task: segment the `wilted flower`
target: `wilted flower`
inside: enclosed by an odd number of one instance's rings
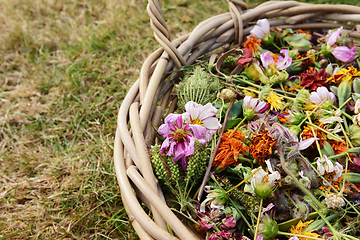
[[[342,174],[343,168],[343,166],[337,162],[335,163],[335,167],[331,160],[328,159],[326,155],[323,155],[323,158],[321,158],[317,159],[316,163],[317,163],[319,173],[324,176],[324,177],[330,184],[334,181],[337,181]],[[325,183],[324,181],[324,185],[327,185],[326,181]]]
[[[251,120],[255,118],[255,117],[259,117],[261,116],[260,114],[264,113],[268,108],[269,106],[270,105],[265,102],[260,100],[261,99],[250,97],[252,96],[246,96],[243,100],[243,113],[244,117],[248,120]]]
[[[183,123],[182,114],[169,114],[164,121],[165,123],[160,126],[158,130],[159,134],[166,138],[161,147],[160,152],[161,153],[165,151],[165,149],[169,148],[167,155],[171,157],[174,153],[173,162],[177,161],[181,159],[181,164],[184,170],[186,170],[187,166],[186,158],[194,153],[194,148],[195,138],[199,140],[204,138],[206,134],[206,128],[202,126],[196,127],[191,126],[193,125]],[[192,129],[196,129],[193,133]]]
[[[279,52],[282,53],[284,56],[285,57],[279,56],[279,60],[277,61],[275,65],[276,69],[281,70],[283,70],[287,68],[291,65],[292,61],[292,58],[288,56],[288,51],[287,49],[283,49]]]
[[[307,226],[311,223],[313,222],[313,220],[305,222],[304,223],[300,220],[297,224],[296,226],[291,226],[290,232],[294,234],[307,236],[312,237],[316,237],[314,238],[320,237],[320,235],[316,233],[308,232],[306,230]],[[308,240],[308,238],[300,237],[299,240]]]
[[[220,188],[210,189],[209,185],[205,187],[206,191],[208,194],[205,200],[201,203],[200,208],[200,212],[205,212],[205,207],[207,202],[211,201],[210,209],[225,209],[223,205],[226,203],[227,203],[229,197],[227,193],[224,189]]]
[[[345,202],[343,198],[339,195],[337,195],[333,193],[328,193],[330,194],[326,194],[326,196],[325,201],[328,208],[332,208],[334,209],[339,208],[345,206]]]
[[[342,34],[343,27],[338,28],[337,30],[329,32],[329,33],[326,37],[326,39],[327,45],[332,46],[335,44],[339,36],[343,35]]]
[[[256,194],[262,198],[264,198],[268,196],[273,193],[275,184],[275,181],[280,179],[281,177],[279,172],[277,171],[273,171],[269,160],[264,161],[266,162],[270,174],[261,169],[253,175],[251,182],[252,189],[253,189]]]
[[[253,29],[250,32],[250,36],[255,36],[260,39],[264,39],[266,36],[270,35],[270,25],[268,20],[266,19],[261,19],[257,21],[257,25],[255,25]]]
[[[332,82],[336,84],[338,84],[343,81],[350,81],[355,78],[358,77],[360,77],[360,73],[355,67],[351,66],[350,66],[346,69],[347,68],[342,68],[332,76],[326,80],[328,81],[326,82]]]
[[[311,91],[313,91],[322,86],[326,83],[326,72],[324,69],[320,69],[319,73],[316,69],[314,70],[308,70],[304,73],[301,73],[301,80],[302,78],[301,86],[303,86]]]
[[[333,110],[333,106],[335,102],[336,98],[335,94],[331,92],[325,87],[318,87],[316,90],[316,91],[311,92],[310,98],[309,99],[312,103],[316,104],[320,104],[325,100],[327,100],[323,103],[322,108],[328,110]]]
[[[206,134],[204,139],[198,139],[200,143],[204,144],[210,141],[213,135],[217,130],[221,128],[221,125],[216,117],[214,117],[219,111],[209,103],[204,106],[191,101],[185,104],[185,108],[186,112],[183,115],[183,121],[191,126],[192,131],[198,135],[203,132],[203,128],[207,129],[206,130]]]
[[[257,39],[257,36],[256,35],[254,36],[249,37],[245,43],[244,44],[244,48],[246,48],[250,49],[253,53],[259,49],[259,46],[261,46],[261,39]]]
[[[246,63],[250,63],[253,59],[253,52],[248,48],[244,48],[243,51],[243,57],[240,57],[238,60],[238,64],[242,66],[246,64]]]
[[[236,219],[233,217],[228,213],[226,216],[226,218],[222,220],[222,227],[223,229],[227,229],[234,228],[236,225]]]
[[[355,46],[352,48],[351,49],[346,46],[341,46],[333,49],[332,53],[334,56],[334,57],[343,62],[347,62],[346,63],[353,61],[355,58],[356,51],[356,47]]]

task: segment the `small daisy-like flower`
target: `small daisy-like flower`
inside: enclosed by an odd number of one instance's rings
[[[251,182],[252,189],[253,189],[256,194],[262,198],[264,198],[268,196],[273,193],[275,184],[275,181],[280,179],[281,177],[279,172],[277,171],[273,171],[269,160],[267,160],[266,163],[270,174],[261,169],[253,175]],[[251,171],[255,171],[255,168],[254,170]]]
[[[219,121],[215,116],[219,111],[209,103],[204,106],[191,101],[185,104],[185,108],[186,112],[182,114],[184,123],[190,124],[193,132],[199,133],[199,131],[203,131],[202,127],[206,129],[206,136],[202,139],[198,139],[200,143],[205,144],[210,141],[213,135],[217,130],[221,128]]]
[[[337,162],[334,165],[331,160],[328,159],[326,155],[323,155],[323,158],[320,158],[316,161],[319,173],[324,176],[324,177],[330,184],[334,181],[336,182],[341,177],[343,169],[343,166]],[[325,183],[324,181],[324,185],[327,185],[326,181]]]
[[[329,193],[331,194],[327,194],[326,197],[325,201],[328,208],[332,208],[334,209],[339,208],[345,206],[345,202],[343,198],[340,196],[333,193]]]
[[[270,109],[273,110],[279,111],[280,110],[283,108],[283,101],[282,103],[283,97],[280,97],[277,95],[272,91],[270,91],[270,92],[266,98],[263,98],[267,101],[266,102],[270,104]]]

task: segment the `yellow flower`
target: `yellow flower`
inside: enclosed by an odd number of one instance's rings
[[[270,92],[266,98],[263,98],[271,105],[270,109],[273,110],[279,111],[280,110],[283,108],[283,101],[282,103],[283,97],[278,96],[272,91],[270,91]]]
[[[336,73],[332,76],[333,77],[328,78],[326,82],[332,82],[338,84],[343,81],[349,81],[356,77],[360,77],[360,73],[357,69],[352,66],[349,66],[348,69],[342,68]]]
[[[292,226],[290,230],[290,232],[297,235],[301,235],[313,237],[320,237],[320,235],[315,233],[304,232],[304,230],[309,224],[313,222],[313,220],[309,221],[308,221],[304,223],[300,220],[296,226]],[[299,237],[299,240],[312,240],[309,238]]]

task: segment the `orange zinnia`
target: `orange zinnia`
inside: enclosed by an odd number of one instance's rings
[[[234,131],[232,130],[228,130],[221,138],[222,140],[218,149],[217,155],[216,156],[214,160],[213,166],[219,166],[219,168],[223,168],[233,163],[237,162],[238,156],[240,154],[246,154],[246,150],[248,150],[248,148],[243,142],[243,140],[245,136],[239,131],[235,130],[234,135],[233,133],[231,137],[228,136]]]
[[[252,137],[252,143],[249,148],[249,152],[251,156],[255,159],[256,159],[261,163],[265,163],[265,159],[267,156],[272,154],[274,145],[275,145],[276,141],[276,139],[271,136],[268,132],[262,132],[258,133],[255,133]]]
[[[259,46],[261,46],[261,39],[257,39],[255,34],[255,36],[252,36],[249,38],[247,40],[244,44],[244,48],[246,48],[250,49],[253,53],[259,49]]]
[[[345,141],[340,142],[333,140],[328,140],[328,141],[332,147],[334,151],[334,154],[337,155],[347,151],[347,146]]]

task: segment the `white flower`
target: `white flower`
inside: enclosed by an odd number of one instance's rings
[[[322,175],[327,175],[333,178],[329,180],[328,180],[331,185],[332,181],[337,181],[342,174],[343,168],[343,166],[337,162],[334,165],[331,160],[328,159],[326,155],[323,155],[323,158],[320,159],[320,158],[316,161],[319,173]],[[324,181],[324,185],[328,185],[325,183]]]
[[[354,113],[357,114],[359,114],[360,112],[359,113],[360,105],[360,99],[359,99],[357,100],[356,100]]]
[[[250,31],[250,36],[255,36],[255,34],[258,39],[261,39],[270,34],[270,25],[268,20],[266,19],[261,19],[257,21],[257,25]]]
[[[334,93],[330,92],[329,91],[326,87],[319,87],[316,89],[317,90],[312,92],[309,98],[310,101],[314,103],[319,104],[324,100],[327,100],[332,102],[330,103],[334,103],[336,99],[336,97]]]
[[[268,169],[271,174],[268,173],[261,169],[253,175],[251,182],[251,184],[252,188],[257,195],[263,198],[267,197],[268,196],[273,192],[273,188],[275,184],[275,181],[280,179],[281,177],[279,172],[277,171],[273,171],[272,167],[269,160],[264,161],[266,162]],[[256,169],[252,170],[256,172]]]
[[[217,130],[221,128],[221,125],[216,117],[214,117],[219,111],[209,103],[205,105],[198,104],[192,101],[185,104],[185,108],[186,112],[182,114],[184,123],[192,125],[192,131],[196,131],[197,127],[201,126],[206,128],[206,135],[204,139],[199,140],[203,145],[210,141],[213,135]]]
[[[345,206],[345,202],[343,198],[340,196],[333,193],[329,193],[331,194],[327,194],[326,197],[325,201],[328,208],[339,208]]]

